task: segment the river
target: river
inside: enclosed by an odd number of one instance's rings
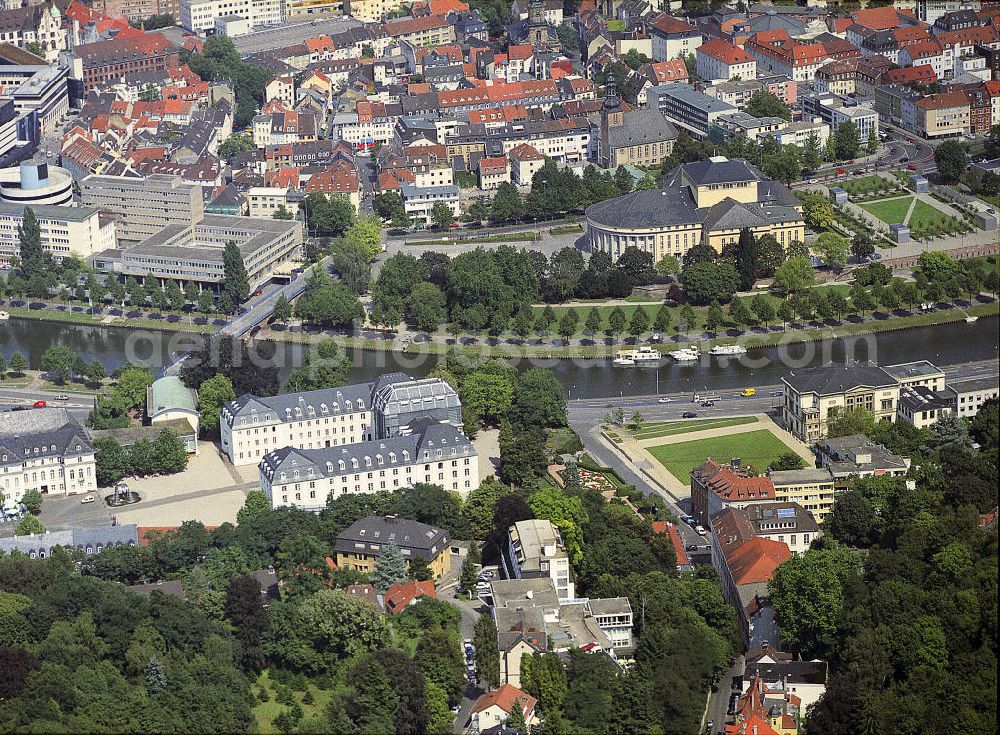
[[[615,368],[608,360],[561,359],[535,359],[519,361],[518,367],[536,366],[551,369],[569,391],[572,398],[590,398],[661,393],[714,390],[775,383],[790,370],[830,362],[869,359],[884,364],[926,359],[940,365],[998,358],[998,317],[985,317],[974,323],[958,322],[865,336],[761,349],[739,359],[719,359],[706,356],[693,364],[678,364],[666,357],[660,367]],[[21,351],[32,368],[40,368],[43,352],[54,343],[64,343],[88,361],[98,358],[109,371],[131,360],[159,369],[175,354],[182,354],[197,338],[187,334],[74,325],[13,318],[0,324],[0,349],[8,361],[13,352]],[[351,373],[352,381],[368,381],[385,372],[402,371],[419,378],[433,369],[441,358],[435,355],[350,351],[354,366]],[[284,373],[301,363],[304,346],[279,342],[276,357]]]

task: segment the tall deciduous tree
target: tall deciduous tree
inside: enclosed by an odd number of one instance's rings
[[[224,375],[219,374],[212,377],[201,384],[198,391],[199,423],[199,431],[204,435],[212,436],[219,431],[220,414],[222,406],[227,402],[235,399],[236,395],[231,381]]]

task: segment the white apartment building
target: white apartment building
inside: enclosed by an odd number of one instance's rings
[[[294,214],[298,209],[298,204],[289,204],[288,189],[277,187],[252,187],[248,190],[247,197],[249,210],[248,215],[254,218],[271,218],[283,206]]]
[[[425,418],[411,424],[412,433],[375,440],[317,449],[297,449],[289,446],[267,453],[259,463],[261,490],[268,495],[273,508],[289,505],[316,512],[325,508],[327,499],[347,494],[369,494],[385,490],[391,491],[421,483],[435,484],[464,496],[479,485],[478,458],[470,440],[455,426]]]
[[[97,210],[89,207],[75,207],[52,205],[33,205],[32,210],[39,224],[43,248],[59,260],[73,254],[85,258],[116,245],[116,230],[114,221],[107,221],[102,224]],[[20,247],[18,228],[23,220],[25,206],[0,202],[0,267],[9,269],[12,257],[19,255]]]
[[[975,378],[951,382],[943,392],[951,398],[954,410],[962,418],[970,418],[976,415],[983,404],[990,399],[997,399],[1000,391],[996,377],[991,378]]]
[[[373,148],[376,144],[387,145],[393,141],[396,117],[392,116],[374,116],[361,118],[355,111],[335,114],[331,121],[329,136],[334,139],[341,139],[361,149]]]
[[[548,520],[533,519],[517,522],[509,528],[507,554],[501,557],[508,578],[514,579],[531,578],[548,578],[553,581],[559,601],[575,599],[575,586],[571,575],[569,558],[558,528]]]
[[[819,118],[815,118],[810,121],[793,121],[786,124],[783,128],[774,131],[770,134],[782,145],[790,144],[791,145],[804,146],[812,135],[816,136],[821,146],[825,146],[830,133],[830,127]]]
[[[233,465],[257,464],[267,454],[283,447],[292,447],[303,450],[334,448],[382,439],[404,433],[404,427],[422,417],[461,426],[461,405],[455,392],[441,379],[413,380],[401,372],[384,375],[375,382],[268,397],[242,396],[224,406],[220,416],[221,446]]]
[[[65,495],[89,493],[97,490],[95,453],[83,428],[77,424],[64,408],[39,408],[29,410],[0,412],[0,494],[19,502],[27,490],[36,490],[43,494],[61,494]]]
[[[726,81],[738,77],[743,80],[751,80],[757,77],[757,63],[754,57],[739,47],[721,39],[711,39],[697,47],[696,54],[697,74],[703,79],[709,81]]]
[[[696,26],[663,13],[652,20],[650,26],[652,57],[655,62],[667,61],[694,53],[702,43],[702,33]]]
[[[448,186],[422,187],[411,185],[405,185],[400,188],[406,214],[416,223],[428,226],[432,224],[432,211],[435,203],[442,202],[449,206],[454,216],[458,217],[461,213],[459,187],[452,185]]]
[[[180,22],[183,27],[192,32],[203,32],[215,29],[215,19],[230,16],[238,16],[247,20],[251,26],[275,26],[284,23],[283,0],[180,0]]]

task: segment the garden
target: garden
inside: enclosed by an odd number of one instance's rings
[[[635,439],[642,440],[658,438],[712,429],[755,423],[758,418],[751,416],[733,417],[676,421],[654,422],[642,425],[632,432]]]
[[[971,227],[962,219],[951,216],[919,199],[914,202],[913,195],[866,202],[859,206],[888,224],[907,224],[912,238],[919,240],[940,236],[959,234],[970,231]]]
[[[836,184],[848,193],[852,201],[856,201],[880,197],[902,189],[901,184],[893,182],[886,178],[876,175],[872,175],[861,178],[845,180]]]

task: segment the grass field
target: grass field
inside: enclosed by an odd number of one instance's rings
[[[912,195],[898,198],[882,200],[869,203],[859,204],[859,206],[888,224],[902,224],[913,200]]]
[[[266,689],[270,698],[266,703],[258,700],[252,710],[257,722],[257,726],[254,732],[264,734],[279,733],[278,729],[274,724],[274,719],[289,707],[276,701],[277,694],[275,688],[275,682],[269,678],[267,670],[261,673],[251,691],[255,698],[259,688]],[[310,683],[308,687],[314,699],[313,704],[302,704],[304,692],[292,692],[293,699],[299,703],[303,711],[303,718],[322,714],[332,698],[332,691],[320,689]]]
[[[920,230],[945,220],[951,220],[952,218],[940,210],[922,201],[918,201],[911,216],[909,224],[911,230]]]
[[[739,457],[743,465],[752,465],[758,472],[763,473],[771,462],[792,450],[766,429],[727,436],[669,444],[648,448],[649,452],[676,478],[683,482],[689,477],[690,471],[710,457],[720,462],[728,463],[732,458]]]
[[[757,422],[757,418],[752,416],[746,417],[736,417],[679,421],[656,422],[645,424],[633,435],[637,440],[641,440],[671,436],[698,431],[748,424]]]

